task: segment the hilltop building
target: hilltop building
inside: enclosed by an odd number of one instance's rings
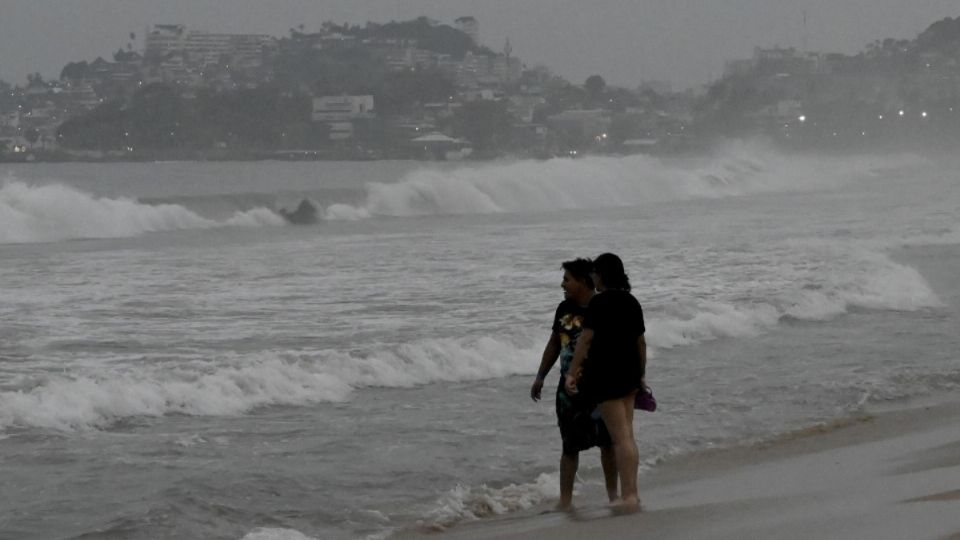
[[[146,33],[144,57],[149,61],[162,61],[175,54],[182,54],[186,63],[199,67],[226,63],[240,69],[255,68],[262,66],[264,51],[274,40],[271,36],[256,34],[227,34],[196,31],[188,31],[184,25],[155,25]]]

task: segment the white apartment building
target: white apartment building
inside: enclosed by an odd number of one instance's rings
[[[185,52],[190,63],[199,67],[218,64],[225,58],[238,67],[257,67],[262,65],[263,50],[274,40],[270,35],[250,34],[230,34],[195,31],[187,31],[184,25],[154,25],[147,33],[145,40],[145,57],[151,59],[162,59],[175,52]]]

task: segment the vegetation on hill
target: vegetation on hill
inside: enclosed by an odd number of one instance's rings
[[[763,119],[779,119],[781,124],[775,127],[786,137],[831,146],[834,140],[857,140],[866,145],[878,142],[922,140],[926,145],[960,138],[960,17],[935,22],[913,40],[884,39],[873,42],[857,55],[827,54],[815,59],[797,55],[785,60],[755,61],[752,70],[730,73],[712,84],[696,109],[699,126],[708,133],[726,135],[750,132]],[[804,119],[784,117],[792,102],[801,106]]]

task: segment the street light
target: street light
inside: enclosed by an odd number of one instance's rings
[[[798,121],[802,123],[806,121],[806,117],[805,115],[801,115],[798,117]]]

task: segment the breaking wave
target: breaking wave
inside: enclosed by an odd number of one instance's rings
[[[897,263],[884,253],[865,251],[847,251],[851,260],[845,268],[829,270],[822,268],[813,269],[810,276],[797,276],[792,288],[749,302],[737,302],[700,301],[688,306],[672,306],[669,312],[653,318],[648,324],[648,341],[653,347],[666,349],[722,338],[747,338],[756,336],[786,319],[809,321],[827,321],[855,309],[902,311],[914,311],[927,308],[941,307],[943,303],[920,273],[912,267]]]
[[[0,428],[27,426],[64,430],[104,428],[127,417],[181,414],[201,416],[242,414],[258,407],[277,405],[295,406],[348,400],[357,389],[376,387],[407,388],[438,382],[460,382],[529,374],[534,369],[542,335],[534,331],[514,342],[485,337],[437,338],[372,348],[369,352],[348,352],[333,349],[302,352],[264,352],[185,362],[184,369],[172,370],[151,365],[147,359],[133,369],[114,368],[104,371],[82,371],[69,374],[51,373],[42,378],[14,383],[13,390],[0,392]],[[942,305],[916,269],[899,264],[882,254],[863,252],[856,257],[854,266],[823,275],[817,282],[805,277],[794,288],[746,301],[722,300],[679,302],[647,312],[648,340],[654,351],[727,338],[748,338],[762,334],[787,319],[825,321],[856,308],[907,312]]]
[[[30,387],[0,393],[0,428],[28,426],[70,431],[80,429],[102,428],[128,417],[179,414],[199,416],[236,415],[265,405],[298,405],[346,401],[355,389],[367,387],[408,387],[440,381],[464,381],[496,378],[529,372],[530,365],[515,359],[533,356],[535,351],[489,338],[474,339],[430,339],[365,354],[328,350],[305,353],[262,353],[252,356],[232,356],[174,371],[156,369],[148,363],[136,366],[136,370],[102,370],[72,375],[52,373],[43,380],[22,384]]]
[[[413,171],[396,183],[369,183],[365,202],[356,206],[340,203],[328,205],[324,216],[331,220],[353,220],[376,216],[409,216],[508,213],[641,205],[659,201],[740,196],[754,193],[796,191],[835,188],[850,180],[867,176],[881,169],[907,166],[917,161],[914,156],[824,158],[817,160],[783,155],[754,144],[742,143],[725,148],[714,157],[694,163],[664,160],[648,156],[594,157],[474,165],[450,170],[427,168]]]
[[[494,488],[484,485],[473,487],[460,485],[450,490],[439,499],[434,508],[420,521],[420,525],[435,529],[444,529],[465,521],[473,521],[487,517],[529,509],[547,500],[554,498],[559,491],[559,475],[541,473],[534,482],[526,484],[511,484],[501,488]]]
[[[92,238],[117,238],[132,237],[151,232],[235,226],[253,227],[283,225],[284,219],[265,207],[236,212],[230,217],[221,221],[205,218],[179,204],[145,204],[131,198],[110,198],[100,197],[60,184],[33,186],[17,181],[9,181],[0,186],[0,244],[40,242],[52,242],[71,239]]]

